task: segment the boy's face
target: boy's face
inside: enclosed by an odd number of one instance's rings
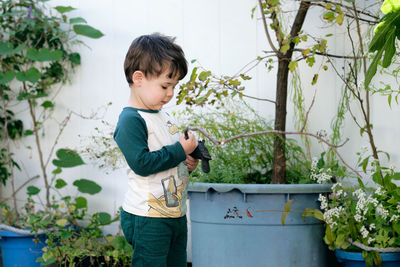
[[[136,101],[137,108],[147,109],[154,110],[159,110],[166,104],[171,100],[174,95],[174,88],[179,81],[177,77],[171,78],[168,77],[169,73],[169,68],[158,77],[148,77],[146,78],[143,74],[138,82],[136,82]]]

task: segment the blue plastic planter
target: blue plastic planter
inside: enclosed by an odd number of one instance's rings
[[[37,235],[23,235],[8,231],[0,230],[0,239],[2,255],[2,259],[3,267],[39,267],[41,264],[36,262],[36,259],[41,256],[43,252],[42,249],[45,244],[46,236],[45,234]]]
[[[301,213],[288,213],[284,227],[281,222],[282,212],[278,211],[257,212],[252,214],[252,218],[242,214],[244,218],[224,219],[228,209],[235,207],[242,211],[251,210],[283,210],[286,202],[292,198],[291,210],[302,211],[306,208],[319,208],[318,198],[320,193],[330,192],[331,185],[249,185],[193,183],[189,187],[192,251],[192,263],[194,267],[240,267],[244,266],[261,267],[269,266],[274,267],[322,267],[327,266],[327,248],[323,242],[324,230],[323,223],[308,216],[304,222]]]
[[[362,252],[348,252],[341,250],[335,250],[335,254],[339,262],[344,264],[344,267],[365,267],[365,261],[362,256]],[[382,258],[382,267],[399,267],[400,265],[400,253],[380,253],[380,254]]]

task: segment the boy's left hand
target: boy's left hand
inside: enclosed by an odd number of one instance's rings
[[[189,155],[187,155],[186,161],[185,161],[187,165],[189,172],[191,172],[196,169],[197,166],[199,162],[199,160],[194,158]]]

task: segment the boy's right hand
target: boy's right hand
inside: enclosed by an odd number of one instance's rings
[[[198,142],[193,134],[194,133],[188,132],[188,139],[186,139],[184,134],[182,134],[179,140],[179,141],[182,146],[184,150],[187,155],[191,153],[195,150],[198,145]]]

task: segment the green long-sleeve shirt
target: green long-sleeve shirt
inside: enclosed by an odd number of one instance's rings
[[[125,107],[121,113],[114,134],[114,138],[123,154],[130,168],[128,172],[129,180],[129,188],[122,208],[126,211],[136,215],[154,217],[179,217],[184,215],[186,211],[186,190],[188,174],[187,168],[182,162],[187,158],[181,145],[178,141],[180,135],[172,120],[166,113],[159,111],[137,109],[130,107]]]

